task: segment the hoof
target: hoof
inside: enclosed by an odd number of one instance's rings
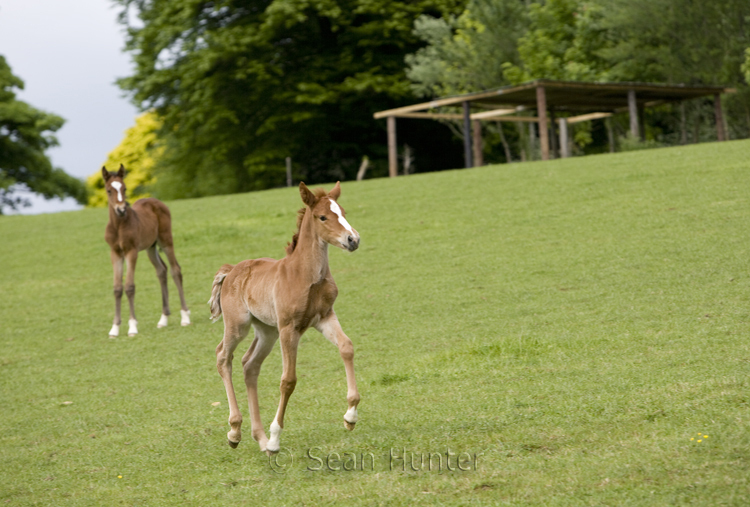
[[[238,447],[239,443],[240,442],[234,442],[230,440],[227,440],[228,444],[230,447],[235,449]]]
[[[128,333],[128,337],[133,337],[137,336],[137,333]]]
[[[355,427],[356,423],[351,423],[345,420],[344,421],[344,425],[347,430],[351,431],[355,429]]]

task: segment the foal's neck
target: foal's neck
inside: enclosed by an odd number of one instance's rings
[[[302,272],[309,275],[311,284],[317,283],[326,277],[329,271],[328,254],[328,243],[314,233],[312,213],[308,209],[301,223],[297,245],[289,260],[295,263],[302,268]]]

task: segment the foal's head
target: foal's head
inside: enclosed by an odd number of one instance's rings
[[[342,192],[338,182],[330,192],[319,191],[313,194],[304,183],[300,183],[300,193],[303,201],[312,214],[313,227],[317,235],[330,244],[352,252],[357,249],[360,241],[360,237],[357,231],[351,227],[345,217],[345,211],[338,205],[337,200]]]
[[[108,172],[105,166],[102,167],[102,172],[109,205],[116,213],[121,218],[125,216],[127,210],[126,193],[126,189],[124,181],[125,169],[122,164],[117,172]]]

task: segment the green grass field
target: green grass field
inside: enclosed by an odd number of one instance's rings
[[[353,255],[331,248],[330,263],[340,291],[335,310],[355,346],[355,365],[362,399],[356,431],[343,429],[346,388],[344,369],[336,349],[313,329],[300,345],[297,387],[287,411],[281,453],[271,462],[251,438],[239,358],[235,358],[234,382],[245,418],[243,442],[234,450],[226,444],[228,407],[213,355],[224,325],[210,323],[207,304],[213,277],[220,265],[261,256],[280,257],[294,230],[300,194],[294,189],[171,202],[174,236],[194,325],[181,329],[178,312],[166,330],[155,329],[161,311],[158,283],[147,257],[141,254],[136,275],[139,336],[108,339],[114,307],[108,248],[103,239],[107,210],[94,209],[50,215],[0,217],[0,505],[547,505],[749,505],[750,481],[750,140],[345,183],[340,201],[363,243]],[[259,382],[261,411],[267,430],[276,408],[281,364],[278,346],[265,363]],[[179,310],[176,289],[169,278],[172,312]]]

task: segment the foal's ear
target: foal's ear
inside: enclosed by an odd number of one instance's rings
[[[316,204],[317,200],[315,196],[304,183],[305,182],[301,182],[299,187],[302,200],[308,207],[312,208]]]
[[[337,201],[340,196],[341,193],[340,182],[337,181],[336,185],[334,187],[328,194],[328,196]]]
[[[102,169],[101,169],[103,180],[106,182],[111,176],[111,174],[107,171],[106,166],[102,166]]]
[[[118,177],[123,178],[125,174],[125,169],[122,163],[121,163],[117,173],[116,174]]]

